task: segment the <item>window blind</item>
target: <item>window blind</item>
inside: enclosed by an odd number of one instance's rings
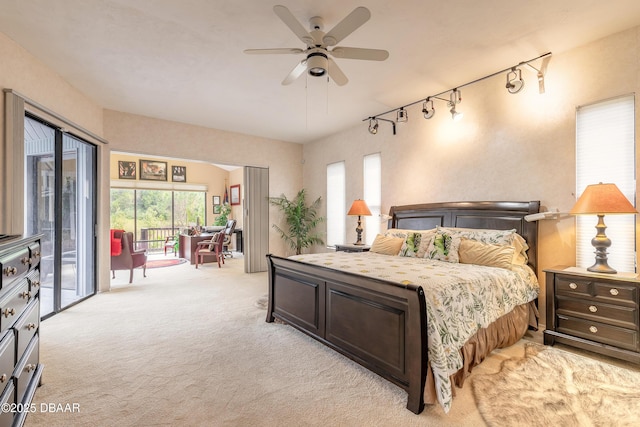
[[[345,198],[346,194],[345,183],[345,162],[341,161],[327,165],[327,215],[326,219],[327,233],[327,237],[326,242],[327,246],[334,246],[337,244],[343,244],[345,240],[345,223],[346,213]]]
[[[381,210],[381,157],[380,153],[376,153],[364,156],[363,173],[364,182],[363,195],[365,201],[370,210],[372,215],[365,217],[365,240],[366,244],[371,245],[379,232],[381,227],[381,220],[380,216]]]
[[[578,107],[576,117],[576,201],[588,185],[599,183],[614,183],[635,207],[635,120],[634,95],[627,95],[585,106]],[[611,267],[619,271],[628,272],[636,272],[635,233],[635,215],[605,215],[606,233],[613,243],[609,249],[608,262]],[[594,249],[590,241],[596,234],[597,216],[578,215],[577,219],[576,240],[576,250],[577,266],[587,268],[595,263]]]

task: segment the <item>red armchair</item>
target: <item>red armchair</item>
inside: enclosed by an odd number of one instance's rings
[[[133,268],[143,267],[143,277],[146,277],[146,270],[147,254],[146,250],[141,250],[135,251],[133,247],[133,233],[120,230],[111,230],[111,267],[113,278],[115,278],[115,270],[130,270],[130,279],[129,283],[132,283],[133,277]],[[117,244],[119,240],[120,245]]]

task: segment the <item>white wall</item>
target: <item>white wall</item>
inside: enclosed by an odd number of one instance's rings
[[[519,94],[509,94],[505,88],[506,77],[501,75],[461,89],[463,102],[457,108],[466,114],[461,122],[453,122],[444,102],[435,100],[436,114],[431,120],[425,120],[421,113],[422,103],[408,109],[409,122],[397,125],[397,135],[393,137],[390,124],[381,122],[378,135],[370,135],[365,121],[347,131],[304,146],[303,183],[310,193],[325,196],[326,164],[342,160],[346,161],[347,177],[347,206],[354,199],[362,197],[362,156],[375,152],[381,152],[383,173],[382,196],[382,209],[384,213],[393,205],[433,202],[487,200],[540,200],[544,208],[554,207],[566,212],[575,204],[575,111],[577,106],[640,90],[640,28],[635,28],[567,52],[554,54],[549,64],[546,79],[546,93],[540,96],[535,73],[524,68],[525,87]],[[539,279],[544,286],[543,269],[562,264],[572,266],[575,262],[575,238],[574,219],[541,221],[539,232]],[[355,219],[347,217],[347,242],[355,239]],[[430,94],[417,93],[407,104]],[[362,111],[363,118],[379,112]],[[539,304],[544,310],[544,288]],[[503,68],[505,64],[496,64],[496,70]],[[640,117],[636,116],[636,126],[640,126]]]

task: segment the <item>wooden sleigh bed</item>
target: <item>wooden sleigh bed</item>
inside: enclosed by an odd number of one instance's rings
[[[408,392],[407,409],[417,414],[425,408],[425,387],[429,373],[427,339],[427,312],[423,287],[412,284],[404,285],[267,254],[269,269],[269,291],[267,323],[278,319],[305,333],[404,389]],[[528,264],[536,273],[537,261],[537,222],[525,222],[524,216],[539,212],[540,202],[456,202],[395,206],[390,209],[389,229],[429,230],[438,226],[500,230],[514,229],[528,244]],[[466,369],[480,362],[485,355],[467,355],[472,361],[465,360]]]

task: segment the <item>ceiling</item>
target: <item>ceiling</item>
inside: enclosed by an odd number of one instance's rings
[[[550,51],[556,54],[640,24],[640,0],[541,0],[521,2],[512,0],[454,1],[430,0],[276,0],[272,3],[264,0],[89,0],[0,0],[0,30],[101,106],[109,109],[304,144],[357,125],[366,117],[380,113],[479,78]],[[350,81],[344,86],[304,75],[287,87],[280,83],[303,57],[299,55],[245,55],[244,48],[304,48],[302,43],[272,10],[277,1],[288,7],[307,30],[309,17],[322,16],[326,33],[357,6],[366,6],[372,13],[369,21],[338,44],[342,46],[385,49],[391,54],[385,62],[335,59]]]

